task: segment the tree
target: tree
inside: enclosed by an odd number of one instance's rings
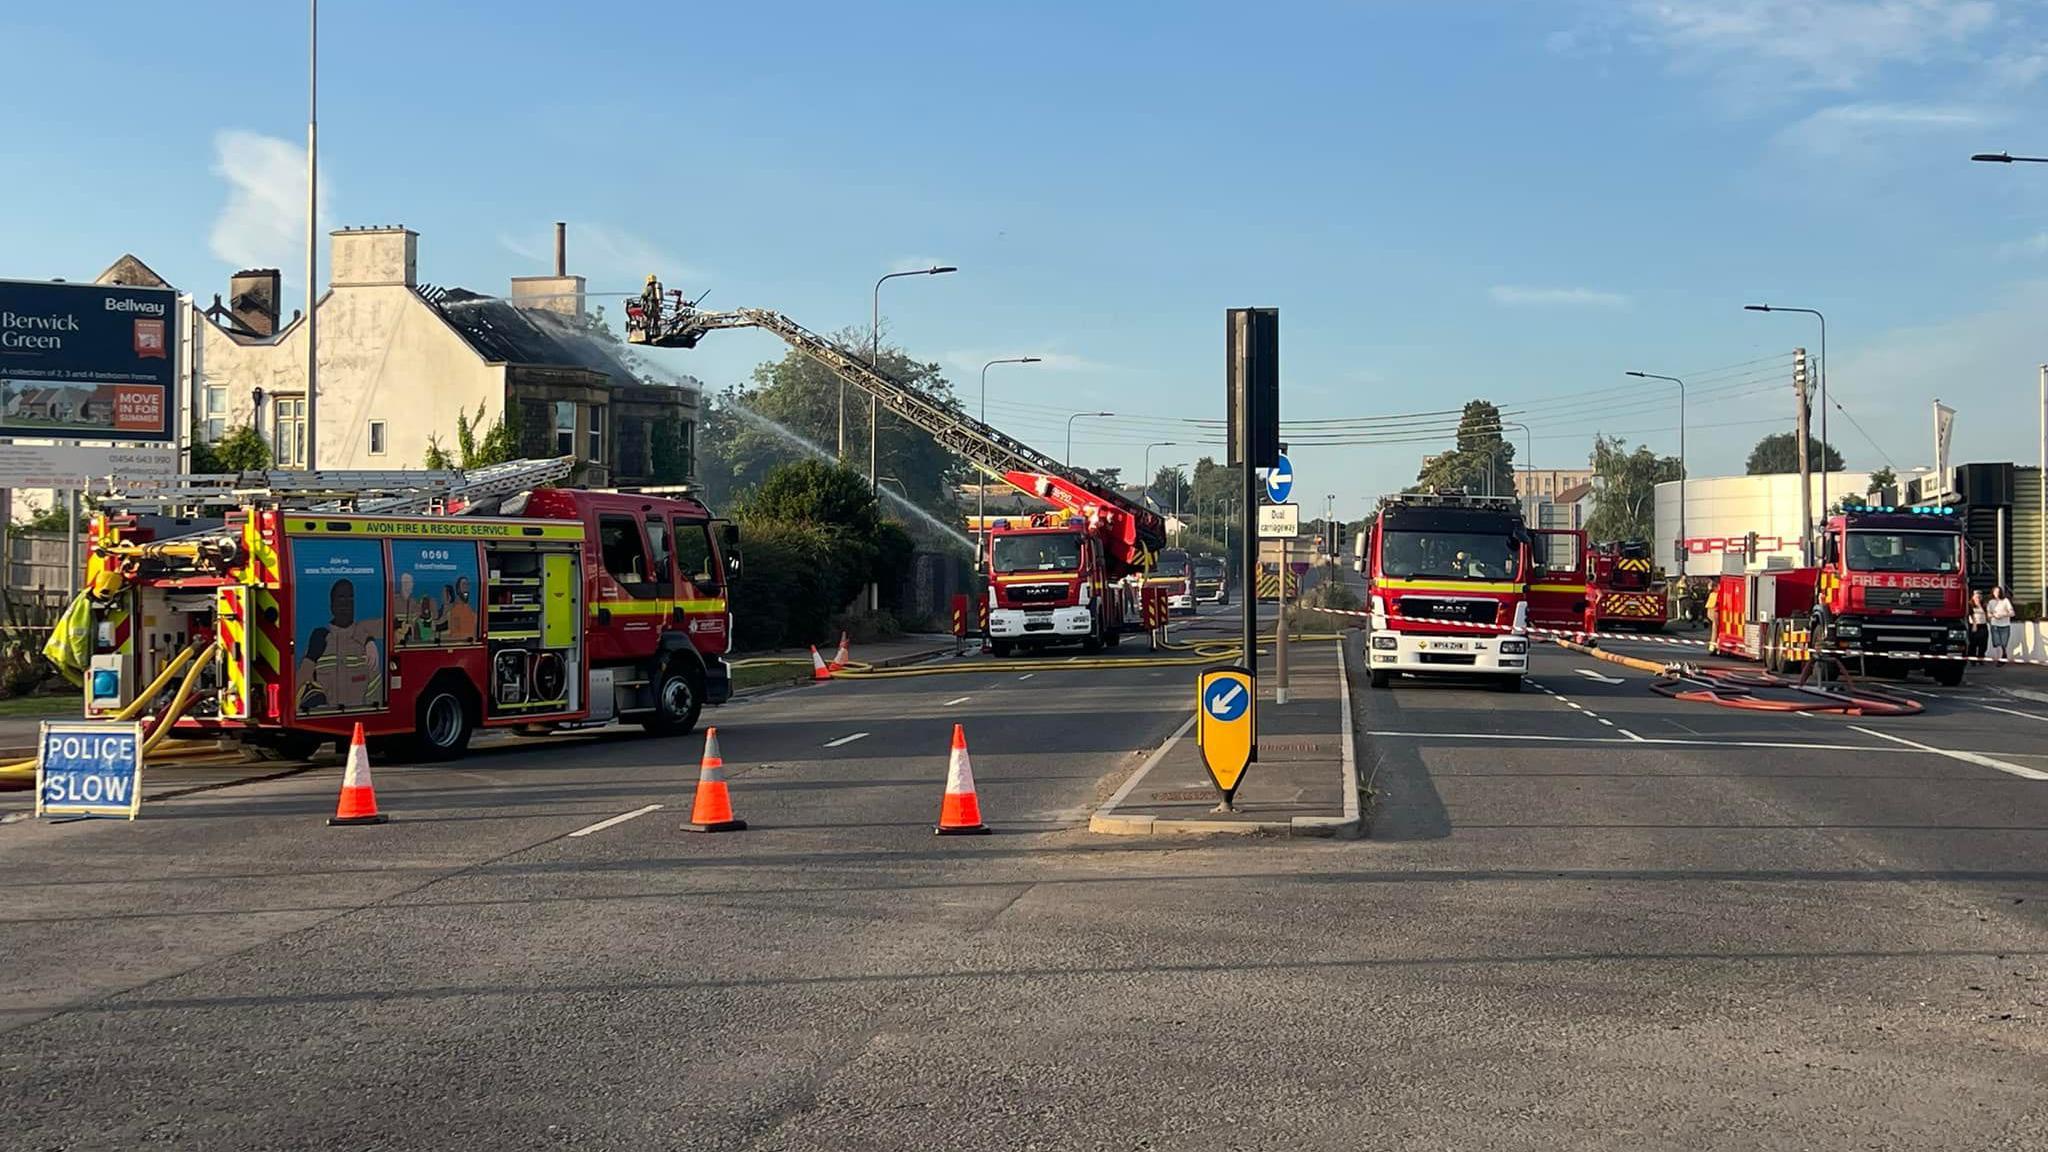
[[[1590,461],[1594,472],[1593,513],[1584,526],[1589,538],[1599,543],[1651,539],[1654,533],[1654,490],[1657,483],[1683,479],[1683,471],[1675,457],[1659,457],[1646,446],[1639,445],[1631,452],[1620,438],[1597,437]]]
[[[840,378],[793,348],[779,360],[757,365],[748,384],[731,387],[705,400],[698,477],[713,505],[734,503],[756,488],[774,465],[806,456],[829,458],[837,436]],[[968,469],[929,434],[884,411],[878,450],[880,475],[900,478],[911,501],[944,521],[958,517],[957,485],[968,477]],[[936,364],[915,362],[899,349],[884,346],[879,367],[886,375],[926,392],[940,402],[956,406],[950,385]],[[865,473],[869,422],[867,398],[857,389],[847,388],[847,462]],[[831,338],[851,355],[866,361],[869,347],[865,330],[845,330]]]
[[[190,470],[196,474],[224,473],[267,470],[272,464],[271,447],[253,426],[245,424],[230,430],[217,442],[210,444],[195,440],[192,446]]]
[[[1784,432],[1767,435],[1758,441],[1748,458],[1746,472],[1751,475],[1794,473],[1799,471],[1796,432]],[[1809,436],[1809,459],[1814,470],[1822,470],[1822,445],[1817,438]],[[1825,471],[1842,471],[1844,467],[1843,457],[1830,445],[1826,453]]]
[[[1886,466],[1872,474],[1866,489],[1866,495],[1875,496],[1886,490],[1896,488],[1898,481],[1892,467]]]
[[[743,506],[746,517],[804,526],[845,528],[862,538],[872,538],[881,522],[879,505],[864,476],[847,468],[835,466],[813,459],[805,459],[774,468]]]
[[[677,416],[657,423],[653,426],[650,447],[650,467],[652,478],[656,484],[666,485],[686,483],[690,472],[689,449],[681,418]]]
[[[1148,495],[1161,511],[1171,514],[1177,507],[1184,516],[1193,509],[1192,488],[1187,473],[1175,466],[1161,466],[1156,472],[1148,489]]]
[[[1513,465],[1514,445],[1503,438],[1500,411],[1492,402],[1474,399],[1465,405],[1460,420],[1454,450],[1438,455],[1425,464],[1418,474],[1418,485],[1424,489],[1446,490],[1459,489],[1478,495],[1511,495],[1515,493]]]

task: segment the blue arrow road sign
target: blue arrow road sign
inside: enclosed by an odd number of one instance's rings
[[[1214,720],[1224,722],[1234,721],[1241,717],[1249,706],[1250,696],[1243,684],[1233,680],[1220,680],[1211,684],[1204,695],[1203,708]]]
[[[1274,467],[1266,471],[1265,489],[1269,502],[1276,504],[1287,503],[1294,483],[1294,475],[1290,462],[1285,454],[1280,454]]]

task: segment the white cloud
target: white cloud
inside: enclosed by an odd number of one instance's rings
[[[1686,69],[1723,72],[1731,83],[1843,91],[1858,88],[1891,64],[1920,64],[1964,50],[1997,29],[1998,11],[1988,0],[1639,0],[1628,9],[1641,41],[1670,53],[1676,65]]]
[[[1782,130],[1778,143],[1823,154],[1838,155],[1863,148],[1887,138],[1914,133],[1935,133],[1980,129],[1999,122],[2002,117],[1987,110],[1965,106],[1892,103],[1851,103],[1822,108]]]
[[[2048,307],[2048,279],[2017,284],[2006,301],[1990,308],[1913,327],[1894,329],[1836,352],[1829,382],[1833,394],[1902,465],[1930,464],[1932,430],[1931,401],[1936,397],[1958,410],[1956,460],[2033,460],[2037,427],[2032,414],[2042,353],[2039,318]],[[1834,438],[1851,445],[1852,430]]]
[[[638,287],[650,273],[659,276],[665,287],[690,291],[691,282],[709,279],[708,272],[688,265],[661,245],[621,228],[587,221],[570,221],[567,227],[567,262],[570,273],[585,276],[594,290],[610,289],[613,284]],[[540,266],[535,272],[551,271],[553,259],[552,231],[539,231],[533,239],[501,233],[497,241],[508,251]]]
[[[1506,306],[1559,306],[1620,308],[1629,306],[1630,298],[1623,294],[1582,287],[1540,287],[1497,285],[1489,289],[1490,296],[1496,303]]]
[[[303,255],[306,232],[306,154],[302,145],[238,128],[216,132],[214,172],[228,183],[229,197],[215,220],[209,238],[210,251],[222,261],[241,267],[284,267]],[[327,217],[328,185],[323,173],[319,188],[322,218]]]
[[[2006,258],[2015,258],[2048,256],[2048,231],[2040,231],[2031,236],[2000,245],[1997,251],[2000,256]]]

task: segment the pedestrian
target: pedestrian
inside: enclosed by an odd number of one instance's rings
[[[1968,619],[1968,644],[1966,655],[1973,660],[1985,658],[1988,641],[1988,618],[1982,592],[1971,591]]]
[[[2002,667],[2010,657],[2010,637],[2015,608],[2002,586],[1994,586],[1985,605],[1989,633],[1988,646],[1998,651],[1997,662]]]

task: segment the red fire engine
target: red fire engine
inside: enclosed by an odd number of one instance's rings
[[[729,581],[738,573],[737,532],[688,495],[534,487],[568,472],[566,460],[508,464],[456,481],[449,473],[273,473],[259,486],[243,476],[210,492],[193,483],[147,498],[112,500],[93,525],[89,572],[94,620],[86,682],[88,716],[106,716],[164,688],[174,670],[199,653],[171,710],[178,732],[228,736],[296,758],[362,724],[369,736],[409,736],[425,757],[459,756],[478,727],[570,728],[630,719],[655,732],[688,732],[704,706],[728,699]]]
[[[1898,507],[1848,506],[1826,520],[1820,566],[1723,574],[1714,589],[1712,651],[1761,661],[1774,670],[1794,670],[1809,660],[1815,647],[1832,648],[1868,671],[1885,672],[1920,667],[1945,686],[1962,683],[1967,645],[1962,531],[1951,509],[1938,506]]]
[[[702,311],[678,298],[673,307],[657,310],[628,305],[627,341],[657,347],[692,348],[711,330],[756,328],[768,331],[873,398],[882,407],[928,432],[940,444],[981,470],[1052,506],[1053,512],[1026,518],[990,518],[983,552],[991,580],[988,621],[991,650],[1001,654],[1021,645],[1076,643],[1092,648],[1116,643],[1122,633],[1140,625],[1143,575],[1165,542],[1165,518],[1059,461],[967,415],[959,406],[892,378],[837,345],[771,310]]]
[[[1371,629],[1368,644],[1370,685],[1387,689],[1396,673],[1480,676],[1502,691],[1519,691],[1528,666],[1532,540],[1515,499],[1406,493],[1385,499],[1370,526],[1359,535],[1356,551],[1358,569],[1367,575]]]
[[[1649,547],[1641,541],[1595,545],[1589,558],[1586,630],[1590,632],[1601,630],[1659,631],[1665,626],[1670,612],[1665,592],[1656,582]]]

